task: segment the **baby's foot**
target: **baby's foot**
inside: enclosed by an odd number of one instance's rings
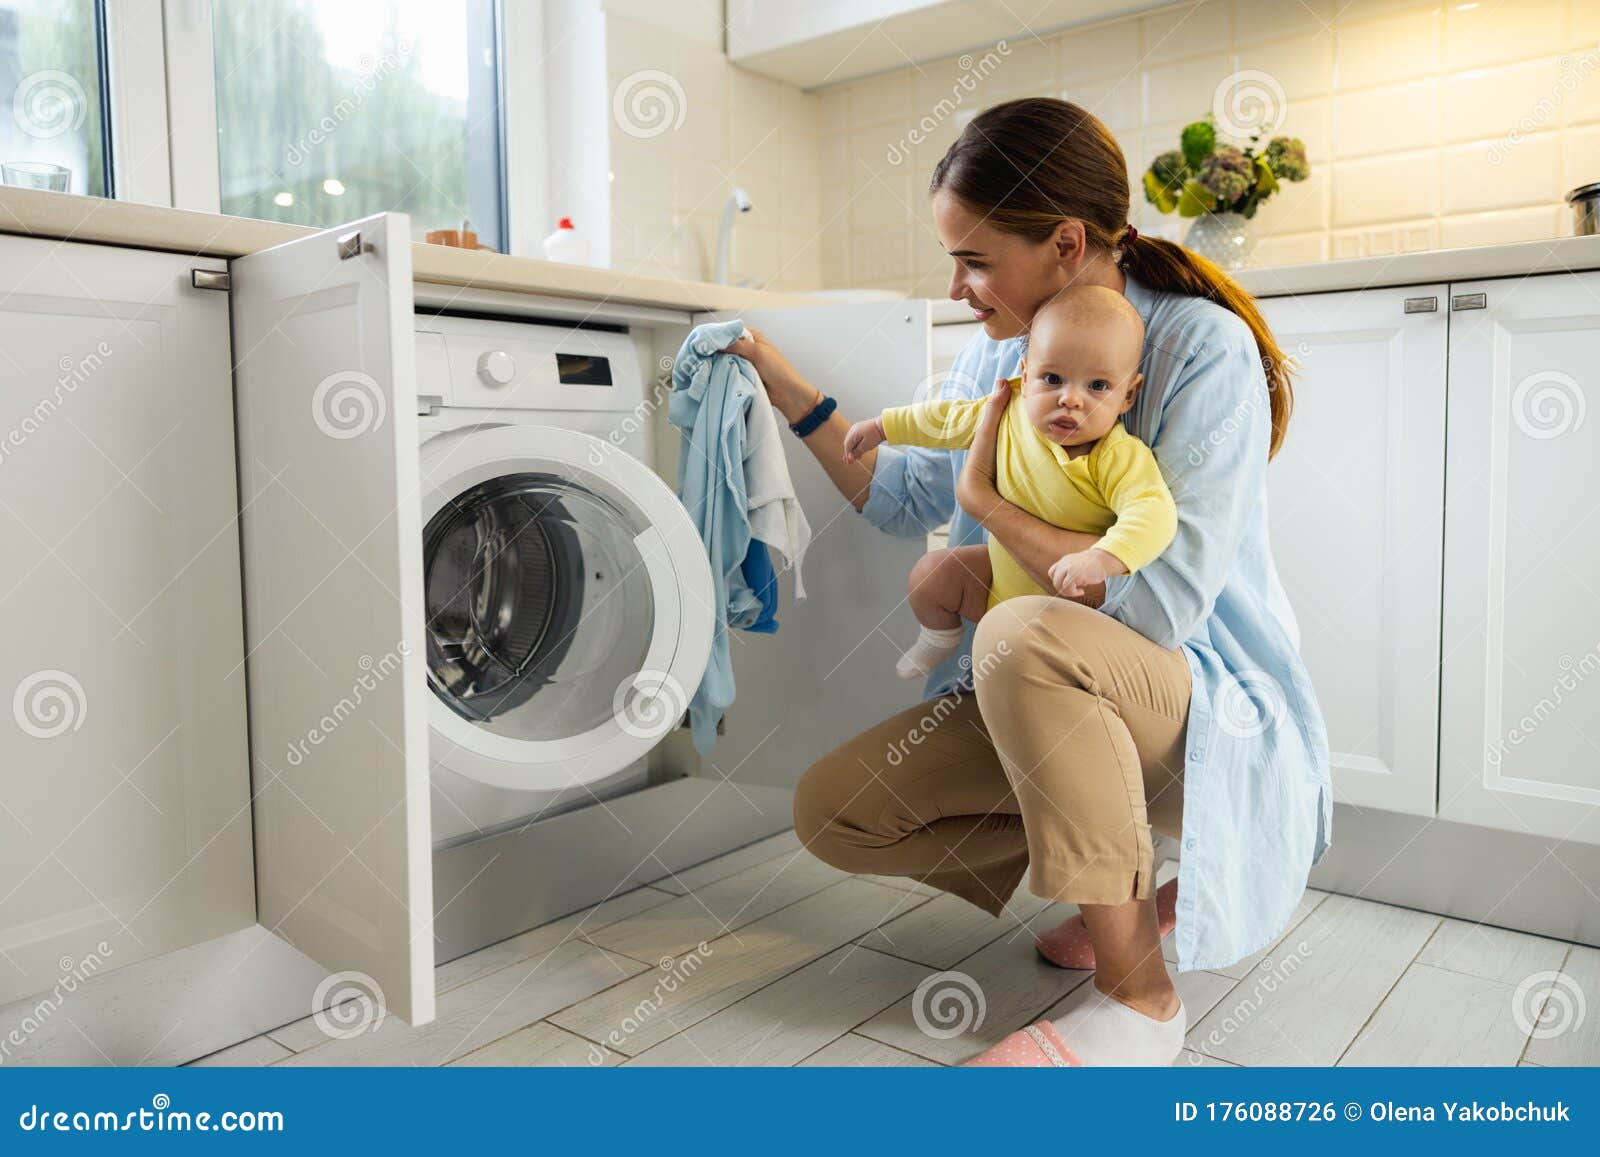
[[[899,678],[910,679],[925,677],[939,664],[958,651],[965,633],[963,627],[958,626],[950,629],[935,629],[924,627],[915,643],[897,662],[896,671]]]

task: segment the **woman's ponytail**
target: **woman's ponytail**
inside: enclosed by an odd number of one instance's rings
[[[1173,242],[1136,233],[1123,241],[1121,267],[1151,289],[1205,298],[1234,313],[1248,325],[1255,338],[1266,377],[1271,413],[1270,459],[1281,447],[1293,408],[1293,394],[1288,361],[1271,332],[1253,297],[1213,262]]]

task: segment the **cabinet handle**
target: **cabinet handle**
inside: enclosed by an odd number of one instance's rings
[[[1482,293],[1456,295],[1452,297],[1451,306],[1453,311],[1475,310],[1486,308],[1486,295]]]
[[[347,260],[359,256],[363,251],[362,239],[359,231],[354,231],[337,238],[337,253],[339,260]]]
[[[1404,299],[1404,314],[1436,312],[1439,304],[1437,296],[1428,296],[1426,297],[1413,297]]]
[[[191,272],[191,284],[193,288],[227,292],[231,287],[231,278],[229,272],[193,268]]]

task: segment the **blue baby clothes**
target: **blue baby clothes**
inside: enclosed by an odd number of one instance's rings
[[[668,419],[683,431],[677,490],[707,549],[713,572],[715,633],[705,675],[688,708],[696,750],[706,754],[714,744],[717,724],[736,693],[727,628],[774,630],[775,578],[768,584],[762,572],[763,542],[777,550],[796,571],[797,597],[801,597],[798,566],[810,533],[793,493],[762,384],[748,360],[719,352],[747,332],[741,320],[695,327],[675,358]],[[767,527],[767,539],[756,539],[752,523]],[[770,574],[773,564],[768,556],[764,569]]]

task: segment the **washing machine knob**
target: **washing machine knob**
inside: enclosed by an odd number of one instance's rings
[[[511,355],[503,350],[491,350],[482,354],[478,360],[477,371],[480,378],[487,384],[493,386],[504,386],[513,379],[515,372],[515,362]]]

